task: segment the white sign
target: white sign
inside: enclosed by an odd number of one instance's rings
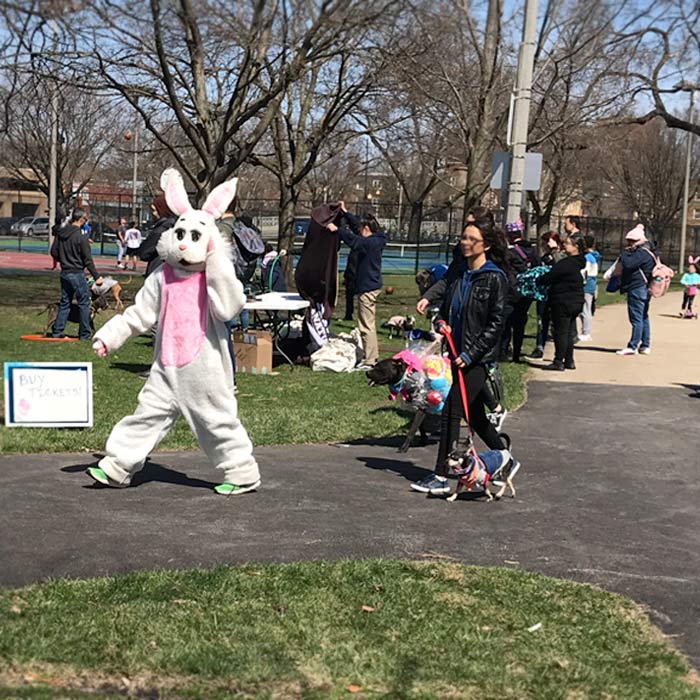
[[[92,363],[62,362],[55,363],[41,362],[36,363],[8,362],[4,365],[5,425],[9,427],[93,427]]]
[[[490,188],[497,190],[507,189],[510,169],[510,164],[512,157],[510,152],[505,152],[495,151],[492,155],[492,177],[490,183]],[[543,157],[541,153],[529,152],[525,154],[525,168],[523,184],[523,190],[528,191],[536,191],[540,188]]]

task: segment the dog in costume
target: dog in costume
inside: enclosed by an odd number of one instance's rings
[[[237,180],[233,179],[215,187],[200,210],[193,209],[188,200],[182,177],[176,170],[168,169],[162,174],[161,183],[168,206],[179,217],[172,228],[162,234],[156,249],[164,264],[147,278],[133,305],[104,325],[95,335],[94,350],[101,358],[116,351],[130,338],[147,332],[157,324],[153,365],[147,382],[140,393],[135,413],[122,419],[113,429],[107,441],[104,458],[87,472],[95,481],[113,487],[128,486],[134,473],[142,468],[148,455],[166,435],[180,414],[184,417],[211,463],[223,473],[222,483],[214,490],[223,495],[246,493],[260,486],[260,475],[249,436],[237,416],[237,403],[234,393],[233,369],[228,347],[226,322],[238,315],[246,300],[241,282],[237,279],[229,247],[221,237],[215,223],[235,195]]]

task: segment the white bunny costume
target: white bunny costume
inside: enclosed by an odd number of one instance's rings
[[[236,276],[228,247],[221,238],[215,223],[235,195],[237,179],[227,181],[213,190],[200,211],[190,206],[181,176],[176,170],[168,169],[162,174],[161,183],[169,208],[180,217],[171,229],[163,233],[156,249],[165,263],[147,278],[133,305],[112,319],[95,334],[95,351],[101,355],[114,352],[129,339],[159,325],[155,341],[155,357],[148,380],[139,395],[136,413],[124,418],[114,427],[106,444],[106,455],[98,464],[112,485],[128,485],[132,475],[142,467],[148,454],[159,444],[179,415],[183,415],[212,464],[224,472],[224,483],[251,487],[259,484],[259,471],[246,430],[238,419],[232,369],[225,323],[237,315],[245,303],[243,288]]]

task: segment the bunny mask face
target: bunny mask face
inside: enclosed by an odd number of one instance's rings
[[[207,198],[201,210],[193,209],[190,205],[181,175],[175,169],[168,169],[161,175],[161,186],[170,209],[179,216],[173,227],[162,234],[157,246],[157,252],[163,260],[178,271],[191,272],[200,272],[205,269],[207,252],[212,248],[221,248],[226,245],[221,238],[215,222],[227,208],[235,195],[238,179],[229,180],[216,187]]]

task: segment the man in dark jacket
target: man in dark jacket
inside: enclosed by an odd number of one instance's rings
[[[376,302],[383,285],[381,269],[382,261],[382,252],[386,244],[385,234],[380,230],[377,220],[371,215],[365,217],[361,220],[348,212],[343,202],[340,202],[340,207],[348,226],[343,226],[338,229],[341,240],[353,250],[358,252],[355,286],[358,297],[358,326],[363,343],[365,355],[365,363],[372,367],[378,360],[378,344],[376,332]],[[328,227],[331,232],[337,228],[331,223]],[[355,233],[352,229],[360,233]]]
[[[90,316],[90,293],[84,273],[86,267],[99,286],[103,281],[96,269],[92,257],[88,239],[82,235],[81,226],[88,220],[85,211],[78,208],[73,211],[70,223],[60,229],[54,240],[50,253],[54,260],[60,264],[61,298],[56,318],[52,328],[52,337],[57,338],[63,337],[64,330],[69,316],[72,300],[75,296],[79,311],[79,337],[82,341],[91,339]]]

